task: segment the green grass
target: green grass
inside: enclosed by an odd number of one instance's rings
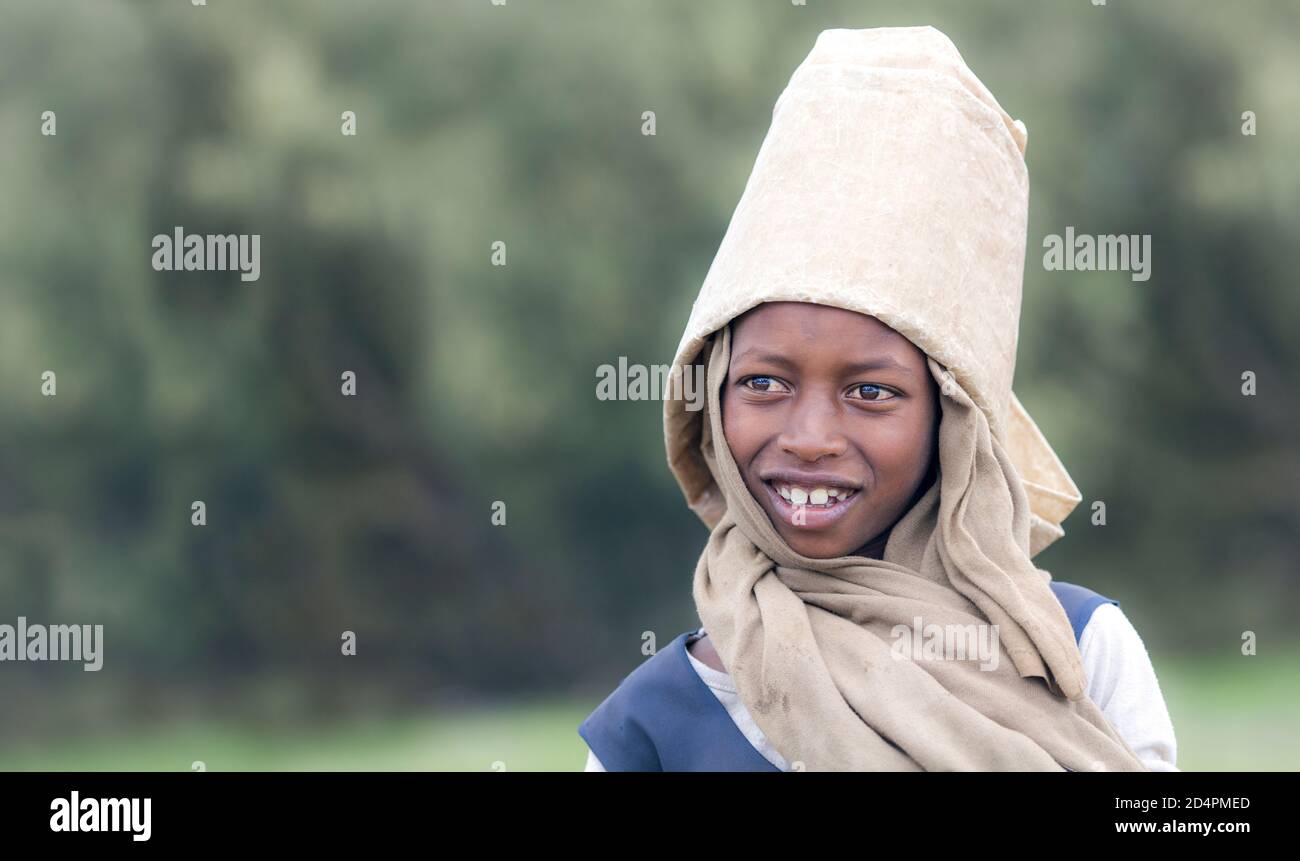
[[[499,761],[507,771],[579,771],[587,753],[575,729],[597,702],[564,700],[542,702],[443,716],[425,715],[287,730],[225,724],[188,723],[101,735],[57,744],[17,745],[8,740],[0,750],[0,771],[189,771],[194,760],[204,761],[208,771],[491,771]],[[1300,651],[1300,647],[1274,657],[1229,657],[1218,660],[1153,659],[1172,716],[1178,740],[1178,765],[1182,771],[1265,770],[1300,770]]]
[[[1247,657],[1235,655],[1213,660],[1164,659],[1152,657],[1174,725],[1178,746],[1178,767],[1185,771],[1300,771],[1300,646],[1272,654]]]
[[[581,771],[587,751],[575,729],[596,703],[544,702],[450,717],[419,716],[290,730],[214,724],[189,723],[134,733],[127,732],[53,745],[0,749],[0,771],[190,771],[193,761],[202,761],[209,771]]]

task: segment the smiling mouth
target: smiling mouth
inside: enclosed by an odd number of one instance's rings
[[[801,531],[830,529],[840,522],[856,507],[861,496],[860,489],[828,484],[802,485],[782,479],[775,478],[762,481],[768,496],[771,513],[781,522]]]
[[[807,486],[776,479],[765,482],[785,501],[796,506],[805,506],[811,509],[831,509],[846,502],[858,493],[858,489],[831,485],[823,485]]]

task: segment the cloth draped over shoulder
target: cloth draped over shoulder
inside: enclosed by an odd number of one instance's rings
[[[664,417],[668,461],[691,507],[712,531],[694,576],[693,595],[700,618],[755,722],[784,757],[804,770],[1147,770],[1086,694],[1082,661],[1068,620],[1032,557],[1063,534],[1060,524],[1081,499],[1071,477],[1012,391],[1029,205],[1024,125],[1010,118],[942,33],[929,27],[823,31],[779,98],[749,180],[706,277],[674,359]],[[814,560],[792,551],[747,489],[722,433],[719,393],[728,371],[731,321],[757,304],[775,301],[813,302],[872,315],[919,346],[941,391],[938,479],[892,528],[881,560],[858,556]],[[919,616],[925,626],[993,626],[1001,656],[994,670],[977,660],[915,660],[894,649],[896,625],[911,629]],[[681,376],[692,364],[705,366],[705,408],[692,410],[681,396]]]

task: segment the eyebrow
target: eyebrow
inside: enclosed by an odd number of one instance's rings
[[[840,367],[843,374],[855,374],[873,371],[890,370],[911,377],[915,376],[913,370],[890,357],[882,356],[865,361],[848,363]],[[752,348],[736,356],[736,362],[748,360],[775,365],[791,371],[797,370],[795,364],[781,354],[773,353],[756,352],[756,348]]]

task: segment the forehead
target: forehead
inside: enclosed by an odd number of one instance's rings
[[[762,303],[733,321],[734,353],[761,344],[776,348],[797,349],[802,347],[834,344],[839,348],[850,347],[882,352],[923,361],[925,355],[905,337],[874,317],[842,308],[803,302]]]

